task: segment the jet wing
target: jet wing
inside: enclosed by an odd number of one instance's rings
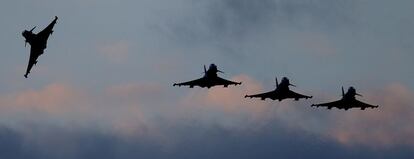
[[[53,28],[56,23],[56,22],[58,18],[58,17],[55,16],[55,18],[47,27],[37,34],[38,37],[43,40],[47,40],[49,36],[53,33]]]
[[[242,83],[240,82],[235,82],[226,80],[219,77],[217,77],[213,79],[207,77],[204,77],[191,81],[180,83],[174,83],[173,86],[190,86],[190,88],[193,88],[195,86],[199,86],[203,88],[206,87],[210,88],[211,87],[218,85],[224,85],[224,87],[227,87],[229,85],[239,85]]]
[[[354,106],[352,107],[357,107],[362,109],[363,110],[366,108],[377,108],[378,106],[378,105],[376,106],[372,105],[359,101],[355,99],[352,104]]]
[[[229,85],[241,85],[241,82],[237,82],[231,81],[218,77],[216,77],[213,81],[215,86],[216,85],[224,85],[224,87],[227,87]]]
[[[280,101],[284,99],[291,98],[295,98],[293,99],[297,100],[301,98],[312,98],[312,96],[307,96],[300,94],[294,92],[289,90],[288,92],[273,91],[259,94],[251,95],[246,95],[245,98],[261,98],[263,100],[267,99],[265,98],[269,98],[273,100],[279,99],[278,100]]]
[[[203,78],[201,78],[194,80],[186,82],[178,83],[174,83],[173,86],[190,86],[190,88],[193,88],[195,86],[206,87],[206,80],[204,76]]]
[[[273,94],[274,96],[274,91],[269,92],[263,93],[251,95],[246,95],[245,98],[261,98],[261,100],[266,100],[264,99],[268,98],[272,99]]]
[[[317,104],[313,104],[310,106],[314,107],[312,106],[321,107],[328,107],[326,108],[331,109],[333,107],[341,108],[341,107],[343,104],[343,100],[340,100],[332,102]]]
[[[287,98],[294,98],[296,100],[302,98],[309,99],[307,98],[312,98],[312,96],[308,96],[297,93],[290,90],[287,92]]]
[[[35,65],[36,65],[38,57],[42,54],[43,54],[44,49],[40,48],[35,45],[33,45],[32,47],[31,45],[30,55],[28,64],[25,76],[26,79],[31,70],[34,64]]]

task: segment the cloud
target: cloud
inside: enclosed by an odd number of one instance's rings
[[[75,104],[77,102],[84,100],[83,92],[75,89],[68,85],[55,83],[56,84],[51,84],[40,90],[26,90],[21,92],[0,97],[0,106],[3,111],[13,110],[18,111],[25,110],[32,110],[41,111],[49,113],[58,114],[64,113],[70,109],[70,106]]]
[[[110,96],[122,97],[129,98],[134,98],[147,99],[152,97],[158,95],[162,94],[164,90],[163,89],[160,85],[152,83],[147,84],[131,83],[126,83],[128,84],[123,84],[112,86],[108,88],[107,87],[106,93]]]
[[[6,47],[4,51],[11,53],[0,64],[3,77],[10,80],[1,80],[0,111],[0,139],[2,143],[0,158],[279,158],[336,158],[340,156],[347,158],[414,158],[411,126],[413,97],[411,81],[412,73],[412,21],[412,2],[378,0],[365,1],[349,0],[180,0],[172,2],[168,0],[121,1],[53,1],[49,3],[38,3],[29,0],[21,7],[21,2],[11,1],[1,5],[7,36],[1,37]],[[244,99],[243,95],[273,90],[273,83],[260,83],[270,74],[284,74],[295,78],[299,87],[293,89],[301,93],[306,90],[313,91],[320,89],[330,92],[337,83],[359,80],[376,79],[368,85],[382,85],[389,81],[401,81],[402,84],[394,84],[382,89],[368,89],[361,99],[369,103],[381,105],[379,109],[361,111],[357,110],[341,111],[309,108],[311,102],[326,101],[338,98],[336,93],[329,98],[318,99],[322,93],[310,92],[314,99],[295,102],[289,101],[263,101],[256,99]],[[46,59],[36,72],[41,74],[59,72],[61,80],[77,82],[72,84],[55,83],[35,89],[15,90],[25,86],[40,87],[36,80],[30,82],[17,80],[25,67],[15,67],[26,62],[27,55],[13,53],[24,52],[20,37],[15,35],[28,25],[50,23],[48,18],[57,11],[61,20],[49,48],[50,54],[41,57]],[[194,63],[207,63],[212,62],[224,64],[223,68],[228,68],[227,72],[243,71],[247,74],[231,77],[232,80],[244,81],[243,85],[226,88],[200,89],[180,89],[172,87],[171,83],[192,70]],[[124,64],[116,67],[96,59],[96,55],[111,63]],[[152,81],[151,85],[140,82],[126,82],[134,79]],[[16,75],[10,73],[10,68],[18,68]],[[366,63],[373,60],[371,54],[375,54],[376,63]],[[27,13],[33,10],[40,11],[35,13]],[[324,56],[333,53],[338,56]]]
[[[295,35],[295,40],[294,42],[306,49],[306,52],[311,53],[315,55],[319,55],[323,56],[330,55],[337,53],[337,51],[335,47],[330,40],[328,36],[322,33],[310,32],[303,32]]]
[[[17,127],[22,124],[29,122],[25,119],[30,118],[30,122],[37,124],[47,121],[52,125],[63,123],[69,125],[76,125],[76,128],[82,129],[91,126],[124,135],[125,137],[136,136],[149,133],[160,136],[162,135],[158,134],[156,126],[145,113],[152,112],[150,108],[154,105],[149,101],[152,96],[163,94],[164,89],[155,84],[149,85],[145,84],[133,83],[112,86],[108,87],[104,93],[91,92],[66,84],[54,83],[46,86],[38,90],[23,90],[12,94],[0,95],[0,109],[1,119],[7,119],[0,123]],[[8,120],[16,121],[10,123]]]
[[[346,158],[413,158],[412,150],[406,147],[399,147],[381,150],[370,149],[363,147],[347,147],[339,145],[334,142],[321,139],[305,132],[292,132],[274,123],[264,129],[253,134],[235,134],[234,130],[219,126],[211,126],[192,124],[176,125],[173,127],[167,127],[163,130],[168,132],[170,137],[175,139],[175,143],[166,148],[162,143],[156,142],[144,135],[139,137],[131,138],[125,138],[116,134],[97,129],[74,129],[67,126],[63,127],[55,126],[33,125],[24,131],[6,127],[0,127],[0,138],[3,144],[0,147],[5,151],[0,151],[0,157],[5,157],[15,159],[25,158],[29,157],[35,159],[40,158],[44,159],[55,158],[70,159],[105,158],[109,159],[116,158],[202,158],[250,158],[254,157],[267,158],[273,158],[277,157],[284,158],[334,158],[338,156]]]
[[[321,0],[296,1],[288,0],[260,0],[256,1],[246,0],[215,0],[211,1],[199,1],[191,3],[194,10],[189,10],[192,14],[177,16],[183,19],[177,19],[176,24],[171,25],[170,31],[174,32],[174,35],[179,37],[187,42],[195,42],[193,40],[203,42],[213,40],[222,39],[226,40],[230,39],[235,40],[240,40],[263,31],[267,32],[276,31],[275,28],[282,30],[286,29],[303,30],[321,30],[341,28],[354,25],[357,20],[354,15],[356,11],[357,1],[351,0],[341,0],[337,1]]]
[[[213,109],[230,113],[235,113],[246,112],[254,114],[259,113],[266,110],[266,104],[254,102],[247,100],[243,99],[244,95],[248,92],[257,92],[263,90],[261,84],[252,78],[246,75],[242,74],[237,76],[232,77],[230,80],[234,81],[238,81],[242,82],[242,86],[230,86],[227,88],[219,88],[222,86],[211,87],[213,88],[200,92],[191,92],[183,99],[183,103],[189,107],[198,106],[205,107],[209,107]]]
[[[383,146],[408,145],[414,146],[414,140],[410,140],[414,137],[414,128],[411,123],[414,119],[414,106],[412,105],[414,102],[414,92],[413,92],[403,85],[399,84],[391,84],[383,89],[367,94],[365,100],[374,103],[380,103],[380,107],[378,109],[370,111],[355,111],[348,113],[346,112],[339,116],[337,121],[332,124],[331,131],[331,135],[343,144],[348,144],[352,145],[357,144],[364,144],[374,146]]]
[[[243,81],[243,85],[238,87],[221,88],[211,89],[203,91],[191,91],[183,100],[184,109],[183,112],[188,112],[209,123],[213,123],[217,122],[222,126],[236,130],[243,131],[248,131],[254,129],[261,130],[270,123],[276,122],[288,129],[295,131],[304,131],[308,133],[332,139],[344,145],[364,145],[370,147],[396,147],[402,145],[407,145],[414,146],[413,140],[408,140],[414,137],[414,128],[411,123],[414,119],[414,107],[412,106],[414,93],[402,84],[391,84],[382,89],[367,91],[361,100],[369,103],[381,105],[378,109],[370,109],[363,111],[357,109],[353,109],[348,111],[338,110],[330,110],[311,108],[309,101],[303,101],[295,102],[287,100],[281,102],[273,101],[247,100],[243,99],[244,94],[264,91],[260,83],[246,75],[240,75],[232,78],[232,80]],[[205,113],[199,113],[200,109]],[[210,113],[210,117],[205,115]]]
[[[307,117],[312,118],[310,117],[301,115],[306,113],[301,111],[307,107],[303,107],[303,101],[298,102],[299,104],[290,100],[285,100],[281,102],[269,100],[263,101],[259,99],[253,99],[243,98],[247,94],[253,94],[267,91],[271,91],[274,87],[266,87],[266,89],[255,79],[247,75],[243,74],[232,77],[231,80],[243,82],[241,86],[225,88],[216,87],[206,90],[192,91],[183,98],[181,102],[179,111],[184,112],[184,116],[192,116],[191,120],[197,119],[207,124],[211,124],[213,123],[230,129],[239,130],[235,132],[243,132],[243,131],[255,133],[257,131],[261,131],[271,123],[277,123],[295,130],[310,130],[308,128],[312,129],[312,126],[308,126],[301,120],[306,120]]]
[[[106,88],[104,93],[93,93],[65,84],[50,84],[39,90],[25,90],[21,92],[0,96],[0,106],[3,117],[24,122],[28,114],[35,124],[45,119],[58,121],[64,123],[73,122],[82,127],[92,124],[128,138],[134,138],[138,136],[152,136],[153,140],[162,143],[180,142],[172,139],[162,125],[166,121],[180,125],[189,121],[200,122],[207,126],[219,125],[236,133],[249,132],[253,134],[262,131],[271,123],[276,123],[292,131],[301,131],[335,140],[344,145],[364,145],[372,147],[395,147],[399,145],[414,145],[413,140],[407,140],[413,137],[414,131],[410,121],[414,120],[413,92],[403,85],[399,84],[391,84],[383,89],[367,91],[362,99],[368,103],[379,104],[381,108],[363,111],[354,109],[349,111],[317,109],[309,107],[309,101],[294,102],[287,100],[281,102],[244,99],[245,94],[267,91],[261,84],[254,79],[246,75],[239,75],[230,79],[244,82],[241,86],[225,88],[219,88],[192,90],[180,100],[164,100],[166,89],[157,84],[150,84],[130,83],[115,85]],[[26,114],[24,117],[14,114]],[[154,102],[155,97],[161,99]]]
[[[404,85],[398,84],[390,84],[380,89],[371,89],[362,93],[365,97],[357,99],[364,102],[376,105],[380,105],[380,107],[375,109],[367,109],[363,111],[359,109],[352,109],[347,111],[334,109],[330,110],[322,108],[313,108],[309,107],[310,104],[298,102],[285,103],[286,105],[278,106],[277,112],[271,114],[275,117],[270,120],[281,122],[280,124],[296,131],[303,131],[320,136],[332,139],[343,145],[350,146],[364,146],[374,148],[383,148],[396,147],[404,145],[410,147],[414,147],[414,141],[409,139],[413,138],[414,130],[411,123],[413,121],[414,111],[413,102],[414,92]],[[340,97],[331,96],[333,97],[328,99],[322,99],[314,98],[313,101],[318,100],[330,101]],[[316,93],[316,97],[321,96]]]
[[[129,43],[125,41],[116,41],[118,42],[104,44],[100,44],[98,47],[98,51],[101,53],[111,62],[119,63],[124,61],[127,60],[129,52],[129,47],[130,49]]]
[[[156,154],[155,158],[178,157],[188,156],[202,158],[209,152],[221,157],[230,155],[239,158],[254,154],[267,158],[274,158],[276,150],[278,155],[291,158],[303,158],[302,154],[318,156],[322,153],[329,158],[339,154],[350,157],[369,156],[376,154],[387,154],[391,157],[401,153],[411,154],[410,147],[414,144],[411,140],[413,132],[410,122],[413,116],[412,98],[414,93],[403,85],[393,84],[379,90],[364,92],[364,101],[382,105],[379,109],[362,111],[358,110],[342,111],[309,108],[306,101],[293,102],[289,101],[267,101],[243,99],[244,94],[266,91],[260,83],[246,75],[238,75],[230,79],[244,82],[241,86],[225,88],[202,89],[192,90],[180,100],[164,102],[146,102],[146,99],[154,95],[164,94],[166,89],[157,84],[126,83],[107,87],[103,93],[94,93],[81,90],[66,84],[52,84],[38,90],[28,90],[11,95],[2,96],[0,101],[3,113],[12,108],[18,107],[22,110],[35,108],[48,113],[70,114],[72,119],[63,122],[65,126],[56,123],[36,121],[36,116],[30,123],[26,120],[16,125],[10,124],[0,129],[0,139],[4,138],[8,145],[27,145],[19,148],[12,148],[16,154],[40,156],[44,158],[54,158],[63,154],[68,158],[88,158],[102,155],[112,158],[119,155],[129,158]],[[0,156],[8,155],[17,158],[13,153],[0,153]],[[284,147],[284,149],[275,150],[268,147]],[[166,112],[165,107],[157,104],[173,107]],[[80,107],[88,107],[80,111],[72,111]],[[303,152],[297,154],[298,148]],[[105,151],[103,154],[95,152]],[[30,103],[36,103],[29,107]]]
[[[112,113],[116,112],[111,123],[116,132],[122,134],[126,137],[134,137],[140,134],[145,135],[152,134],[152,136],[158,140],[163,140],[165,139],[164,135],[160,133],[158,126],[154,123],[153,118],[146,114],[157,114],[163,112],[154,112],[164,105],[164,100],[159,100],[155,101],[153,100],[165,97],[165,89],[161,86],[157,84],[127,83],[123,84],[116,85],[109,87],[105,90],[105,93],[107,104],[114,106]]]

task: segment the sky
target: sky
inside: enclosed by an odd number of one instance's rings
[[[146,158],[372,158],[414,158],[414,81],[413,61],[414,57],[414,0],[254,0],[121,0],[17,0],[0,2],[1,35],[0,40],[2,51],[0,62],[0,158],[17,159],[29,158],[36,159],[83,159],[100,158],[115,159]],[[21,35],[22,31],[37,26],[35,33],[44,28],[55,16],[59,17],[53,35],[49,38],[48,47],[27,79],[23,78],[29,57],[29,47],[24,48],[24,39]],[[173,87],[173,83],[202,77],[203,65],[214,63],[226,73],[219,75],[224,78],[243,82],[242,86],[216,87],[212,89]],[[287,76],[295,86],[292,91],[314,96],[312,99],[296,101],[266,101],[245,99],[243,95],[273,90],[275,77]],[[341,86],[347,87],[354,86],[363,97],[357,98],[372,105],[381,105],[378,109],[327,110],[323,108],[311,108],[310,104],[335,100],[341,97]]]

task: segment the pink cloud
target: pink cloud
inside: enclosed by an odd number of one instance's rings
[[[201,93],[193,94],[196,92],[191,92],[184,100],[185,104],[190,106],[202,104],[202,105],[207,106],[227,112],[231,113],[232,112],[246,111],[254,113],[258,113],[264,111],[265,106],[266,104],[255,102],[251,100],[244,99],[244,95],[248,92],[255,92],[262,91],[262,86],[256,81],[250,77],[246,75],[238,75],[230,79],[236,81],[241,81],[244,83],[240,86],[230,86],[227,88],[223,88],[220,86],[214,87],[210,89],[206,90]]]
[[[343,144],[361,144],[382,146],[386,146],[398,144],[405,144],[414,145],[414,127],[412,123],[414,120],[414,93],[404,86],[400,84],[392,84],[374,93],[366,94],[364,99],[373,103],[379,103],[380,107],[375,110],[363,111],[343,112],[333,124],[329,134]]]
[[[64,84],[51,84],[37,90],[26,90],[19,92],[0,96],[0,111],[3,115],[35,111],[45,112],[64,122],[87,123],[106,127],[111,131],[126,137],[134,137],[152,134],[153,139],[162,142],[169,142],[168,133],[150,116],[160,116],[172,122],[179,122],[184,118],[190,118],[210,124],[218,122],[237,132],[244,132],[252,130],[258,130],[270,122],[277,121],[288,128],[302,130],[333,139],[345,145],[362,144],[372,146],[390,146],[402,144],[414,145],[414,128],[411,123],[414,119],[414,92],[401,84],[391,84],[382,89],[367,91],[361,100],[381,106],[377,109],[368,109],[364,111],[355,109],[347,111],[339,110],[328,110],[311,108],[308,101],[295,102],[291,101],[264,101],[247,99],[243,98],[245,94],[266,91],[259,82],[246,75],[239,75],[230,79],[244,82],[241,86],[225,88],[199,89],[191,89],[183,99],[175,101],[164,100],[166,90],[161,85],[151,84],[129,83],[107,87],[103,93],[92,93]]]
[[[352,109],[347,111],[341,110],[326,110],[322,108],[318,109],[309,107],[306,103],[296,102],[282,102],[276,106],[274,113],[269,114],[275,116],[270,120],[277,120],[289,128],[303,130],[315,134],[331,138],[345,145],[363,145],[375,147],[382,147],[400,145],[410,145],[414,146],[414,127],[412,123],[414,120],[414,92],[408,88],[401,84],[391,84],[383,88],[365,91],[363,98],[358,99],[371,104],[378,104],[381,106],[376,109],[367,109],[363,111],[358,109]]]
[[[381,105],[378,109],[369,109],[362,111],[358,109],[353,109],[348,111],[338,110],[328,110],[311,108],[309,101],[301,101],[297,102],[289,101],[284,101],[280,102],[274,101],[247,100],[243,98],[244,94],[263,91],[262,86],[256,81],[250,77],[245,75],[240,75],[231,79],[234,80],[243,81],[243,85],[238,87],[220,88],[215,88],[208,90],[192,90],[183,100],[184,110],[193,114],[198,112],[194,110],[200,109],[205,113],[215,114],[216,111],[225,113],[224,118],[220,118],[220,123],[232,123],[232,128],[250,128],[260,126],[261,124],[277,120],[288,128],[302,130],[306,131],[333,139],[345,145],[361,144],[371,146],[389,146],[403,144],[414,145],[414,125],[410,122],[414,121],[414,93],[402,84],[391,84],[382,89],[368,91],[361,100],[369,103]],[[244,119],[236,117],[242,117],[247,114],[251,118],[256,119],[247,123],[239,123]],[[203,116],[203,113],[198,113],[197,118],[201,119],[210,117]]]
[[[135,137],[143,135],[149,136],[153,137],[153,139],[161,142],[166,137],[160,132],[158,127],[147,115],[147,113],[152,115],[161,112],[153,112],[158,109],[153,109],[155,106],[152,104],[158,102],[154,101],[158,98],[163,97],[165,90],[161,85],[153,83],[146,84],[140,83],[129,83],[125,84],[114,85],[109,87],[105,90],[105,101],[109,101],[105,104],[111,103],[112,107],[113,108],[109,108],[110,112],[107,112],[109,117],[113,117],[110,121],[112,128],[116,133],[120,134],[125,137]]]
[[[2,97],[0,97],[0,101],[1,109],[6,111],[9,110],[19,111],[26,110],[32,110],[41,111],[49,113],[62,113],[69,110],[69,106],[73,105],[76,101],[83,100],[82,92],[71,87],[67,85],[61,84],[51,84],[40,90],[28,90],[14,94],[10,94]]]
[[[49,123],[64,123],[68,125],[87,126],[91,125],[105,129],[110,132],[116,133],[126,137],[134,137],[151,134],[162,136],[157,130],[157,126],[149,119],[143,111],[145,104],[144,99],[159,92],[162,88],[154,84],[131,84],[117,85],[108,87],[104,93],[93,93],[65,84],[56,83],[48,85],[43,88],[36,90],[25,90],[11,94],[0,95],[0,113],[2,117],[9,116],[12,120],[25,123],[27,118],[31,118],[29,122],[41,122],[46,119]]]
[[[271,117],[271,110],[273,107],[270,101],[261,101],[244,98],[247,93],[259,92],[263,91],[261,84],[252,78],[246,75],[237,75],[239,76],[232,77],[231,80],[244,82],[239,86],[230,86],[227,88],[220,87],[220,86],[209,89],[196,89],[190,90],[188,94],[182,99],[178,107],[176,117],[178,122],[183,118],[186,120],[196,120],[207,125],[218,124],[229,129],[236,133],[247,133],[253,131],[259,131],[261,127],[265,126]]]

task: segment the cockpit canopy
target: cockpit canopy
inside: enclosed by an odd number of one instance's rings
[[[211,64],[209,67],[209,71],[216,72],[218,71],[217,66],[215,64]]]
[[[283,77],[281,83],[288,84],[289,84],[289,79],[287,77]]]

